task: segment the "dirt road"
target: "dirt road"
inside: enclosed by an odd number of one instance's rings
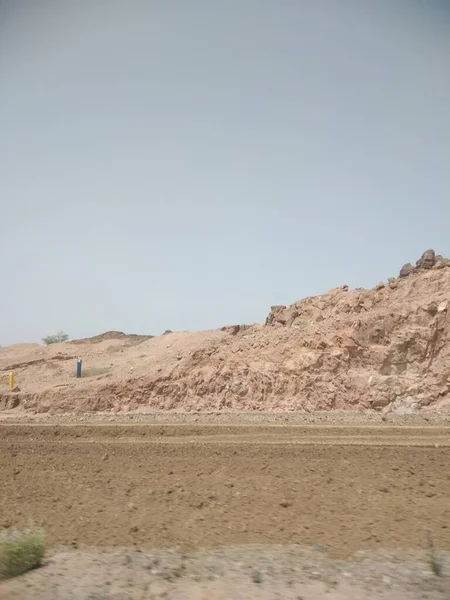
[[[118,423],[45,425],[41,424],[16,424],[5,421],[0,426],[0,527],[21,526],[30,518],[45,527],[51,544],[110,547],[129,546],[191,549],[253,543],[316,544],[335,557],[347,557],[359,550],[380,548],[427,548],[430,534],[437,548],[450,549],[450,429],[449,425],[403,426],[363,424],[289,425],[123,424]]]

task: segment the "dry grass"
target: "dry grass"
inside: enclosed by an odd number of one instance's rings
[[[110,367],[98,367],[92,366],[94,367],[90,367],[82,368],[81,377],[83,378],[99,376],[107,373],[110,371]]]
[[[128,346],[120,345],[111,345],[105,350],[110,354],[114,354],[116,353],[123,352],[124,348]]]
[[[0,578],[6,578],[16,576],[41,566],[45,552],[45,534],[43,530],[30,523],[28,527],[22,531],[15,529],[10,532],[6,530],[0,532]]]

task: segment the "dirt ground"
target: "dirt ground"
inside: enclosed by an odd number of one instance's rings
[[[321,550],[296,546],[265,545],[261,546],[243,546],[204,551],[138,550],[63,550],[49,557],[45,566],[24,576],[0,584],[0,598],[8,600],[271,600],[363,600],[448,600],[450,578],[446,575],[437,578],[431,571],[425,555],[417,552],[413,553],[371,552],[369,556],[361,554],[352,562],[329,559]],[[450,566],[450,553],[439,557],[447,573]]]
[[[450,546],[450,426],[445,423],[407,424],[348,422],[316,424],[260,422],[256,424],[185,422],[158,423],[95,419],[17,422],[11,417],[0,420],[0,527],[24,526],[30,518],[45,528],[51,548],[64,548],[49,559],[47,567],[0,586],[0,598],[277,598],[321,598],[325,588],[336,598],[357,598],[362,588],[366,597],[385,598],[450,598],[449,580],[432,576],[429,566],[430,538],[445,562]],[[147,567],[155,557],[166,565],[168,548],[172,548],[171,560],[184,565],[180,575],[161,576],[156,565]],[[126,561],[111,576],[103,566]],[[354,560],[363,552],[371,561],[363,567]],[[394,552],[401,568],[385,558],[383,552]],[[204,573],[208,559],[215,564],[210,580]],[[289,573],[282,570],[291,560],[301,571]],[[74,596],[81,574],[88,583]],[[334,583],[328,582],[330,568],[340,575]],[[119,591],[122,570],[128,589]],[[375,572],[377,585],[371,585],[368,572]],[[253,570],[261,574],[262,582],[255,584]],[[198,592],[187,595],[189,586]]]

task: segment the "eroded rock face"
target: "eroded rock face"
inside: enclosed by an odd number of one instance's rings
[[[38,411],[64,411],[181,410],[223,410],[310,411],[336,409],[397,411],[408,414],[426,407],[450,406],[450,262],[430,250],[425,252],[414,267],[410,264],[401,277],[377,284],[374,288],[349,290],[347,285],[336,288],[320,296],[308,297],[289,306],[273,306],[264,325],[226,327],[213,332],[177,333],[148,340],[138,351],[131,346],[124,349],[117,371],[112,368],[110,377],[97,382],[88,380],[66,387],[53,386],[35,391],[30,387],[20,394],[20,408]],[[147,356],[141,366],[137,361],[131,377],[126,352],[136,357]],[[5,396],[0,398],[0,404],[11,401]]]
[[[450,270],[445,269],[450,261],[428,249],[417,262],[415,268],[409,262],[400,271],[400,281],[390,278],[388,287],[381,282],[372,290],[359,290],[343,293],[345,288],[339,288],[319,297],[308,298],[289,307],[274,307],[266,321],[268,325],[283,324],[304,330],[302,342],[310,351],[330,349],[339,360],[333,371],[335,375],[332,386],[337,387],[337,382],[341,382],[347,398],[347,407],[358,396],[356,403],[359,407],[369,406],[376,409],[415,410],[433,403],[450,402]],[[319,361],[321,369],[315,381],[316,393],[330,374],[322,371],[325,361],[323,356]],[[336,396],[334,401],[340,405],[342,396]],[[366,379],[362,373],[370,373]]]

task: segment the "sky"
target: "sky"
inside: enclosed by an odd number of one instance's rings
[[[369,287],[398,274],[403,263],[416,261],[427,247],[450,257],[450,2],[446,0],[74,0],[0,0],[0,255],[2,259],[0,306],[0,344],[35,342],[62,329],[75,339],[114,329],[131,333],[158,334],[166,330],[213,329],[228,324],[263,322],[272,304],[287,304],[338,286]]]

